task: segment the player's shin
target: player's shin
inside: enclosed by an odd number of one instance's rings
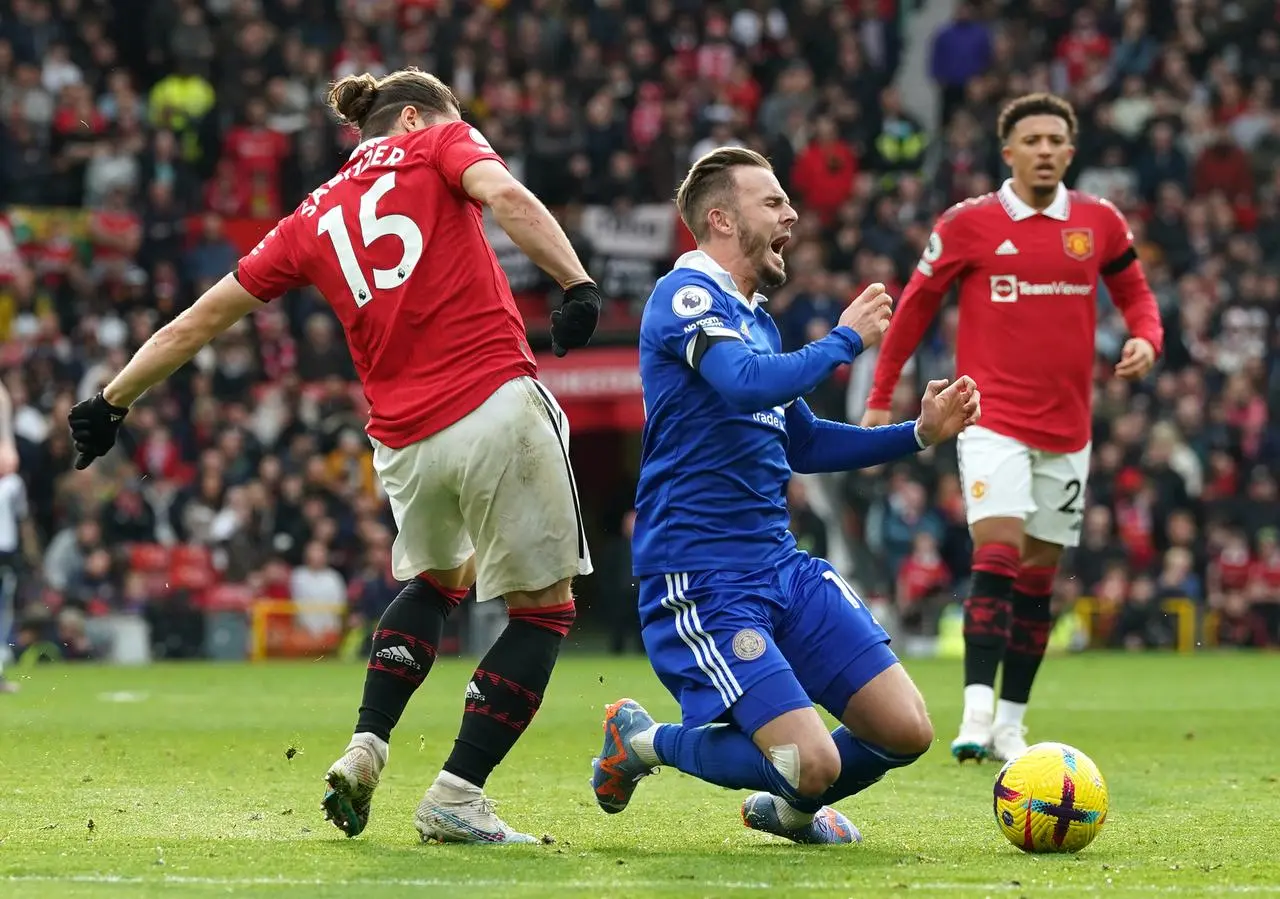
[[[991,721],[995,680],[1009,638],[1012,588],[1019,569],[1020,551],[1015,546],[999,543],[989,543],[978,547],[974,550],[970,594],[964,604],[963,636],[965,645],[964,668],[965,700],[965,719]]]
[[[803,811],[815,813],[824,805],[829,805],[860,792],[880,781],[889,770],[910,765],[924,753],[902,755],[890,752],[882,747],[855,737],[843,724],[832,731],[832,738],[840,754],[841,764],[840,775],[821,798],[804,802],[792,802],[794,807]]]
[[[1012,592],[1012,622],[1009,641],[1005,653],[1000,698],[996,708],[995,726],[1020,728],[1033,683],[1046,651],[1052,627],[1051,596],[1056,569],[1052,567],[1023,567],[1019,573]]]
[[[716,724],[693,728],[672,724],[662,724],[653,729],[652,740],[653,755],[651,759],[641,757],[644,761],[672,767],[712,784],[732,789],[748,789],[768,792],[794,803],[803,803],[807,799],[798,792],[800,779],[798,754],[793,746],[775,747],[768,758],[744,732],[732,725]]]
[[[435,659],[446,619],[468,591],[444,588],[426,575],[421,575],[408,583],[383,614],[373,635],[362,701],[355,733],[370,733],[387,743],[410,698],[426,677]]]
[[[508,624],[482,660],[467,688],[466,701],[461,727],[452,752],[444,767],[443,782],[455,787],[482,788],[490,774],[505,757],[531,722],[540,705],[563,641],[575,618],[575,606],[571,601],[560,606],[510,609]]]

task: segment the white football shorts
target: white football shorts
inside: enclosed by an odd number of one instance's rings
[[[1026,534],[1039,540],[1066,547],[1074,547],[1079,544],[1085,501],[1085,489],[1089,473],[1091,444],[1072,453],[1054,453],[1032,448],[1018,440],[976,425],[965,430],[958,437],[959,466],[969,525],[987,518],[1010,517],[1023,519]]]
[[[564,579],[592,572],[575,484],[568,456],[569,430],[567,418],[548,389],[531,377],[517,377],[498,388],[483,404],[456,423],[403,449],[392,449],[373,439],[374,467],[387,494],[398,529],[392,552],[393,575],[403,581],[429,570],[451,570],[476,555],[477,601],[487,601],[510,592],[542,590]]]

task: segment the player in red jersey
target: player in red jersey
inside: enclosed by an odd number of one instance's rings
[[[1034,678],[1042,660],[1051,628],[1050,595],[1061,552],[1079,541],[1089,467],[1097,282],[1103,278],[1131,333],[1114,372],[1121,378],[1139,379],[1151,371],[1164,337],[1159,315],[1122,214],[1108,201],[1067,189],[1061,181],[1073,156],[1077,122],[1071,104],[1053,95],[1033,94],[1009,102],[999,118],[998,131],[1012,176],[996,193],[965,201],[940,216],[916,270],[904,291],[880,352],[863,426],[886,424],[895,384],[953,282],[959,288],[958,372],[971,376],[983,390],[984,420],[958,440],[960,467],[974,549],[970,595],[965,604],[964,717],[951,751],[958,758],[1010,758],[1026,748],[1023,718]],[[1003,661],[1000,701],[995,704],[994,683]]]
[[[424,840],[495,843],[537,842],[499,820],[482,790],[486,779],[531,721],[541,701],[561,644],[575,616],[570,579],[591,570],[568,453],[568,422],[553,397],[535,378],[535,364],[507,280],[483,234],[482,206],[488,206],[515,243],[566,290],[563,305],[552,314],[552,335],[558,354],[588,343],[597,322],[601,298],[554,218],[510,173],[479,131],[463,122],[454,93],[435,77],[411,68],[378,80],[368,75],[346,77],[331,89],[329,103],[342,119],[359,127],[363,141],[336,175],[313,192],[219,283],[150,339],[100,395],[73,408],[70,419],[81,468],[110,449],[130,404],[241,317],[295,287],[316,286],[341,320],[371,411],[368,426],[376,468],[398,525],[392,572],[407,584],[375,629],[357,727],[345,754],[328,770],[324,806],[331,819],[351,837],[363,830],[394,727],[433,663],[446,618],[475,583],[478,601],[505,597],[510,622],[481,662],[468,688],[461,730],[449,759],[417,809],[415,823]]]

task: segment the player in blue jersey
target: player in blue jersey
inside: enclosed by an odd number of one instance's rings
[[[698,242],[657,285],[643,310],[639,357],[646,413],[633,543],[634,572],[640,579],[640,612],[646,651],[659,678],[681,703],[682,724],[657,724],[636,701],[621,699],[606,710],[604,748],[592,768],[597,803],[611,814],[625,808],[639,779],[666,764],[719,786],[757,790],[742,805],[745,825],[803,843],[849,843],[862,837],[830,804],[876,783],[889,769],[910,764],[928,748],[934,736],[922,697],[888,646],[888,635],[832,566],[799,550],[789,530],[785,491],[792,472],[833,472],[881,464],[954,436],[979,418],[979,393],[970,378],[929,383],[917,421],[871,429],[817,419],[801,397],[877,341],[888,327],[891,299],[875,284],[853,301],[830,334],[793,353],[780,353],[780,336],[757,291],[785,283],[783,249],[797,216],[766,159],[750,150],[721,147],[695,163],[676,196],[680,212]],[[814,705],[823,707],[844,723],[829,733]]]

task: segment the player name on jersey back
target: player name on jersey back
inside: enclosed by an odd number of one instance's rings
[[[339,172],[315,190],[248,255],[240,260],[237,275],[245,289],[268,302],[289,290],[314,284],[339,318],[370,408],[369,435],[390,447],[402,448],[449,426],[480,406],[502,384],[521,375],[536,376],[536,367],[510,287],[485,234],[481,206],[464,191],[462,178],[469,167],[485,160],[502,161],[478,130],[462,122],[450,122],[395,136],[371,139],[359,146]]]
[[[343,182],[360,176],[372,168],[392,168],[397,166],[408,157],[405,149],[382,140],[374,142],[344,167],[327,182],[311,192],[298,208],[298,215],[313,216],[319,212],[319,204],[334,187]]]

